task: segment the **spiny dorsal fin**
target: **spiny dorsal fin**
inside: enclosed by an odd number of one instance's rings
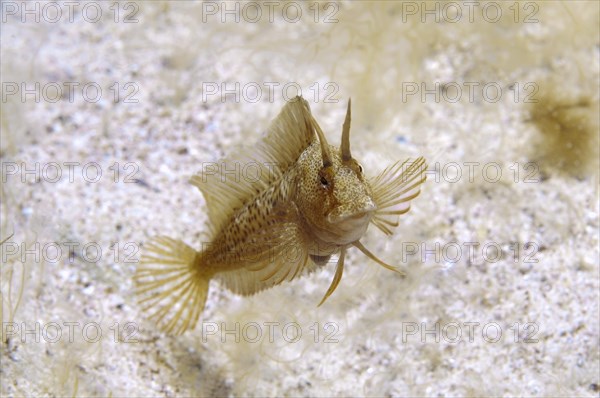
[[[309,106],[307,101],[299,96],[286,104],[275,120],[271,124],[265,136],[253,147],[243,149],[214,163],[205,164],[204,169],[192,177],[190,182],[199,188],[206,200],[213,237],[231,217],[236,210],[242,207],[250,200],[277,180],[295,163],[300,155],[316,137]]]

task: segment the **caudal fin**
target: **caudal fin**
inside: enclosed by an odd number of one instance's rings
[[[200,267],[198,253],[183,242],[163,236],[153,238],[147,245],[134,279],[136,284],[136,293],[140,296],[139,303],[144,305],[143,310],[149,314],[148,318],[154,320],[158,325],[160,329],[168,333],[181,334],[187,330],[194,328],[205,305],[211,276]]]

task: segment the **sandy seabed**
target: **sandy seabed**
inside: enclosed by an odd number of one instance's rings
[[[2,75],[1,158],[2,320],[0,394],[8,396],[598,396],[600,381],[598,193],[599,3],[594,1],[454,2],[93,2],[3,2],[2,6],[1,58]],[[341,285],[322,307],[316,307],[333,278],[334,266],[248,298],[236,296],[213,281],[204,313],[195,330],[175,337],[160,332],[137,303],[132,279],[145,242],[157,233],[181,239],[198,249],[208,240],[206,202],[188,181],[191,175],[242,145],[253,146],[284,103],[301,91],[331,143],[339,144],[346,99],[353,97],[352,152],[372,176],[397,160],[424,155],[430,163],[427,183],[391,238],[370,227],[363,242],[376,255],[407,270],[404,280],[351,248]]]

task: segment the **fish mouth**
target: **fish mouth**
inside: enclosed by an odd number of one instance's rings
[[[341,209],[332,212],[326,217],[329,224],[326,228],[324,239],[325,241],[339,245],[346,245],[360,239],[366,231],[371,219],[375,207],[368,206],[361,210],[352,212],[345,212]]]
[[[376,210],[376,206],[372,203],[369,203],[360,210],[349,214],[344,214],[343,209],[336,209],[331,212],[327,215],[327,219],[330,224],[337,224],[347,222],[354,223],[363,221],[365,218],[369,218],[371,213]]]

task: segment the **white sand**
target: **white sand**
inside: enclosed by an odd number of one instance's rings
[[[1,240],[11,236],[2,248],[2,329],[0,387],[1,396],[358,396],[598,396],[600,367],[597,137],[589,142],[592,161],[582,156],[579,179],[543,158],[542,134],[530,120],[528,100],[551,90],[572,103],[585,96],[591,103],[580,108],[597,135],[600,7],[596,1],[501,3],[502,18],[494,23],[496,2],[474,6],[472,23],[467,2],[438,3],[439,15],[425,14],[422,2],[363,2],[323,3],[315,24],[315,8],[308,2],[294,24],[296,2],[273,5],[274,23],[269,22],[269,6],[259,3],[262,15],[255,24],[256,7],[241,3],[238,24],[214,2],[165,2],[129,3],[95,2],[76,4],[72,22],[65,3],[30,2],[26,23],[22,23],[22,2],[2,2],[2,169]],[[321,272],[248,298],[237,297],[213,282],[205,311],[196,330],[179,337],[164,335],[145,317],[133,294],[132,276],[144,242],[156,233],[182,239],[197,248],[207,239],[205,199],[187,181],[194,172],[242,144],[253,144],[284,103],[284,85],[292,97],[298,84],[331,142],[339,143],[346,98],[353,99],[352,151],[372,176],[397,159],[426,155],[434,171],[393,238],[371,228],[363,242],[384,260],[407,267],[409,277],[404,281],[351,248],[342,284],[322,307],[315,308],[333,278],[333,264]],[[406,95],[407,89],[434,89],[436,82],[448,89],[439,95]],[[237,84],[240,97],[211,95],[211,89]],[[262,88],[262,99],[253,104],[254,88]],[[103,89],[98,101],[93,102],[95,84]],[[124,18],[134,11],[138,22],[124,23]],[[22,98],[22,88],[36,89],[40,91]],[[480,244],[469,259],[470,241]],[[41,22],[34,22],[37,3]],[[57,86],[64,95],[54,101]],[[457,86],[463,94],[453,102]],[[93,23],[98,8],[103,18]],[[455,24],[456,9],[463,13]]]

